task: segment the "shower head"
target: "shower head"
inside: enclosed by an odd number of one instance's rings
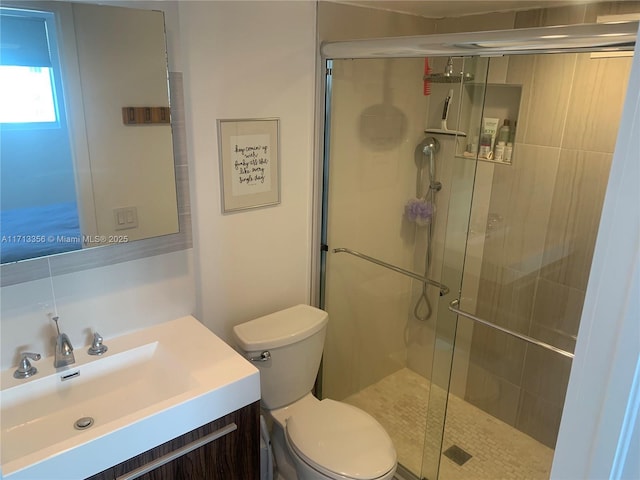
[[[459,83],[462,81],[472,81],[474,78],[474,74],[466,72],[454,73],[453,66],[453,58],[449,57],[444,73],[439,73],[427,74],[422,78],[425,80],[434,83]]]

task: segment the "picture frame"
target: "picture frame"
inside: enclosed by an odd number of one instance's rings
[[[222,213],[228,213],[280,204],[280,173],[279,118],[254,118],[252,119],[217,119]]]

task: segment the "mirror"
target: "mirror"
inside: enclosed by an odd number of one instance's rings
[[[163,12],[65,2],[3,1],[0,11],[0,259],[5,263],[103,245],[126,242],[179,232],[169,101],[167,57]]]

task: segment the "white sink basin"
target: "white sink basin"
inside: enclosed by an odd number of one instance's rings
[[[52,356],[36,362],[38,374],[25,380],[13,379],[13,369],[2,372],[2,390],[0,395],[1,455],[2,478],[21,479],[85,478],[175,437],[216,419],[259,399],[259,379],[257,370],[233,350],[191,316],[117,338],[104,340],[110,349],[101,357],[89,356],[84,348],[74,349],[76,363],[63,369],[54,370]],[[94,424],[83,430],[75,429],[75,421],[83,417],[92,417]]]

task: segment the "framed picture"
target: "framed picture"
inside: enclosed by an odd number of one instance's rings
[[[262,119],[217,119],[222,205],[223,213],[280,204],[279,118],[266,118]]]

